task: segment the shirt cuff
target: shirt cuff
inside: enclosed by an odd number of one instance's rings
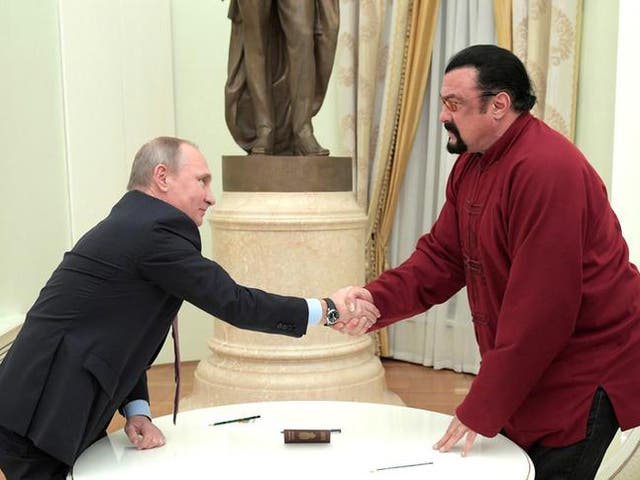
[[[151,414],[149,404],[146,400],[138,399],[139,400],[134,400],[126,404],[123,409],[125,416],[127,419],[133,416],[140,415],[145,416],[151,419]]]
[[[311,326],[318,325],[322,319],[322,307],[321,303],[319,299],[311,298],[313,299],[305,299],[308,305],[308,309],[309,313],[308,318],[308,325]]]

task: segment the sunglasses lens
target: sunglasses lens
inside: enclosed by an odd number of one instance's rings
[[[451,112],[455,112],[457,109],[457,105],[456,103],[442,97],[440,97],[441,101],[445,108]]]

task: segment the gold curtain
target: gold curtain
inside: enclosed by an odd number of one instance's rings
[[[384,0],[341,1],[341,22],[336,61],[334,66],[336,83],[340,101],[338,106],[342,148],[356,159],[355,181],[357,203],[368,212],[367,239],[371,238],[372,217],[377,210],[381,193],[386,187],[389,154],[395,140],[400,93],[404,68],[403,56],[393,53],[406,50],[412,0],[399,0],[392,2]],[[371,253],[371,243],[366,244],[366,280],[373,279]],[[385,334],[376,336],[377,349],[380,353],[380,337],[387,338]],[[389,30],[385,31],[385,22],[389,22]]]
[[[338,94],[340,101],[338,105],[341,148],[356,160],[355,182],[357,203],[366,211],[370,202],[377,198],[378,181],[381,159],[386,159],[390,147],[395,120],[402,66],[402,56],[389,54],[404,49],[410,0],[399,0],[390,4],[384,0],[369,0],[365,2],[341,1],[341,24],[334,73]],[[393,19],[389,33],[384,33],[384,24],[387,19]],[[375,104],[378,96],[383,97],[382,106],[378,111]]]
[[[494,0],[494,20],[498,46],[510,50],[512,49],[512,14],[511,10],[512,4],[512,0]]]
[[[575,120],[577,89],[582,9],[582,0],[512,0],[513,18],[513,51],[524,63],[531,77],[538,101],[532,113],[569,138],[573,139],[575,128]]]
[[[436,28],[440,0],[425,0],[412,2],[407,43],[404,54],[403,80],[400,87],[400,97],[395,135],[383,173],[383,179],[378,198],[376,203],[370,203],[369,214],[368,279],[374,278],[383,272],[387,266],[386,253],[402,181],[411,150],[421,112],[430,67],[433,41]],[[386,331],[382,331],[378,336],[378,349],[382,356],[388,355],[389,349]]]

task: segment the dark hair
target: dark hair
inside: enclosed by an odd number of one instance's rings
[[[513,110],[520,113],[531,110],[536,101],[536,97],[533,93],[531,82],[525,67],[518,57],[508,50],[492,45],[474,45],[460,51],[451,58],[445,70],[445,74],[458,68],[473,67],[478,71],[477,86],[483,92],[493,93],[504,91],[510,95]]]

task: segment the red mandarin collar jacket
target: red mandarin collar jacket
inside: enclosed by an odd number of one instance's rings
[[[524,449],[537,442],[553,447],[568,445],[584,438],[591,401],[597,387],[602,386],[610,397],[622,430],[640,425],[640,276],[636,267],[629,262],[628,250],[616,217],[609,204],[603,182],[578,149],[563,136],[526,112],[518,117],[505,134],[485,154],[465,153],[458,158],[447,181],[446,201],[432,230],[419,239],[414,253],[397,268],[391,269],[366,286],[383,315],[374,328],[379,328],[421,312],[444,301],[466,285],[476,335],[482,358],[479,373],[455,414],[466,426],[486,436],[494,436],[502,430]]]

